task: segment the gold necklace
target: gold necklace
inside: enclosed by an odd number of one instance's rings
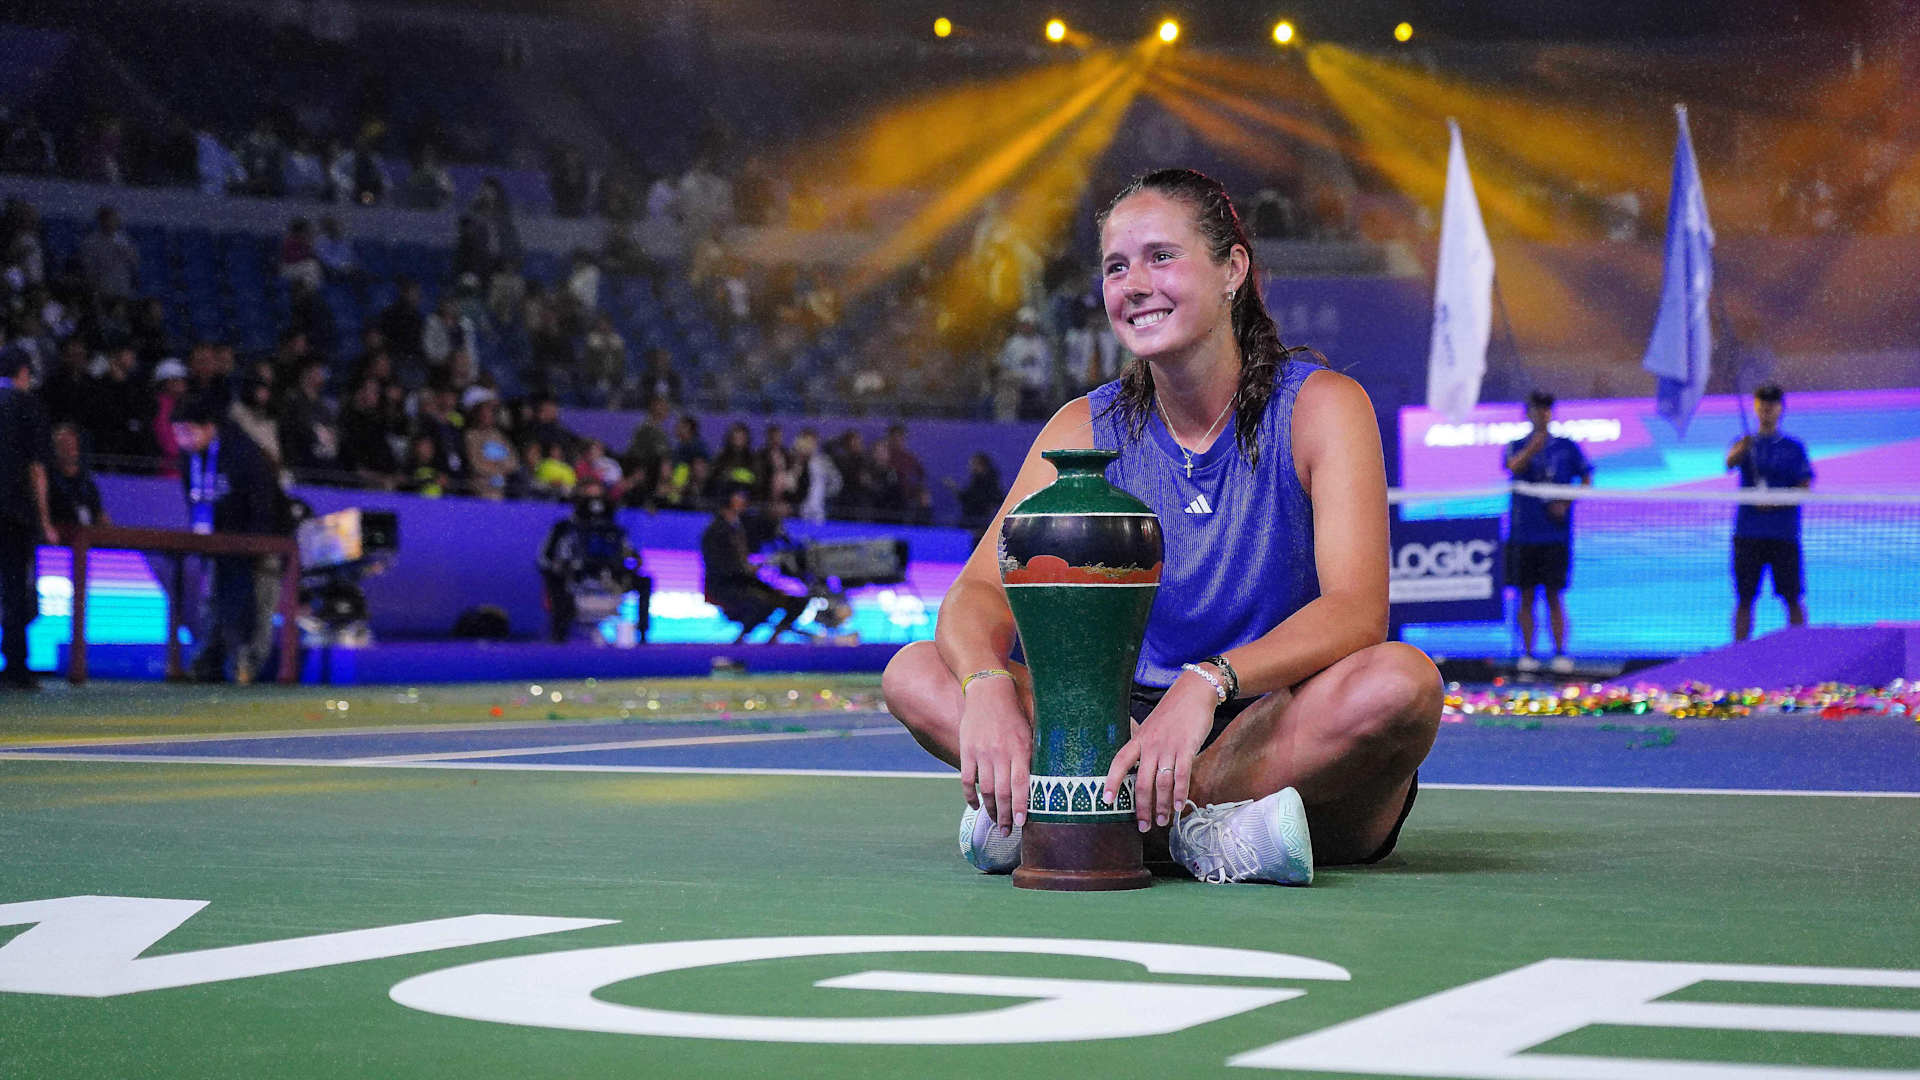
[[[1181,440],[1172,424],[1162,401],[1156,392],[1155,403],[1169,433],[1182,453],[1185,463],[1185,475],[1191,479],[1193,465],[1192,454]],[[1208,442],[1233,405],[1231,396],[1227,403],[1199,441],[1204,443]]]

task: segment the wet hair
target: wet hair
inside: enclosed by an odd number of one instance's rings
[[[1307,346],[1285,346],[1263,300],[1259,271],[1248,232],[1221,182],[1191,169],[1175,168],[1143,173],[1121,189],[1095,221],[1102,232],[1116,207],[1130,197],[1148,190],[1186,204],[1193,212],[1193,224],[1207,244],[1209,257],[1218,265],[1226,262],[1234,245],[1248,252],[1248,272],[1231,303],[1231,326],[1241,357],[1239,380],[1232,402],[1239,450],[1250,463],[1258,462],[1257,434],[1280,368],[1295,354],[1306,354],[1323,363],[1325,358]],[[1150,367],[1136,356],[1122,375],[1120,390],[1106,411],[1118,411],[1132,439],[1140,438],[1153,407],[1154,389]]]

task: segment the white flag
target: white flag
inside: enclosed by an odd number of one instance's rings
[[[1449,119],[1451,142],[1443,206],[1429,363],[1427,406],[1457,423],[1465,420],[1479,397],[1491,327],[1494,261],[1469,172],[1458,125]]]

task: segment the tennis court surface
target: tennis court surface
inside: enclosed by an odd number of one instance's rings
[[[1372,869],[1323,869],[1312,888],[1215,887],[1169,877],[1131,894],[1035,894],[973,871],[957,855],[958,783],[887,719],[873,678],[720,680],[233,691],[115,683],[6,699],[0,745],[0,1077],[1259,1075],[1765,1078],[1920,1074],[1920,726],[1909,717],[1762,713],[1738,719],[1450,717],[1422,774],[1421,798],[1394,857]]]

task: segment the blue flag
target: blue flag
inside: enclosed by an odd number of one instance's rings
[[[1663,285],[1658,316],[1643,359],[1643,368],[1657,377],[1658,409],[1683,437],[1708,382],[1712,347],[1709,306],[1713,280],[1712,250],[1715,238],[1710,224],[1684,106],[1676,105],[1678,136],[1673,167],[1666,240]]]

